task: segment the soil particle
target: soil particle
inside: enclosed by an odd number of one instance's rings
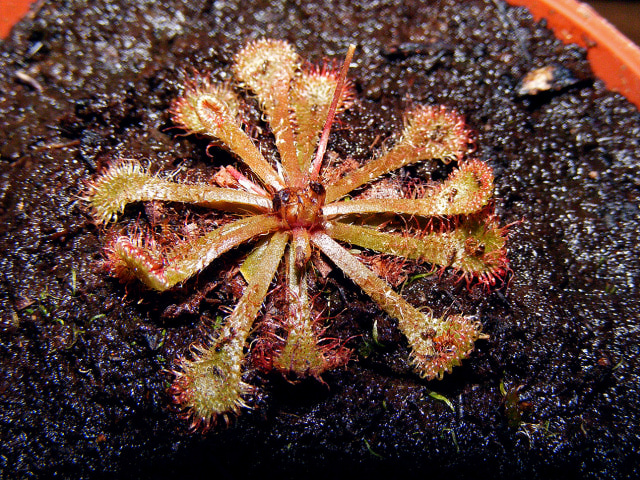
[[[356,473],[374,478],[424,472],[473,478],[638,478],[640,442],[639,289],[640,119],[639,111],[592,76],[583,49],[562,45],[524,10],[482,0],[425,2],[209,1],[46,1],[0,45],[0,365],[0,478],[166,478],[202,474],[223,479],[270,474],[346,477]],[[179,93],[184,71],[196,68],[224,81],[232,54],[248,40],[261,37],[287,38],[311,62],[341,56],[351,41],[360,45],[350,75],[360,95],[355,107],[341,116],[328,150],[364,162],[380,142],[399,131],[403,111],[414,103],[443,104],[462,113],[476,133],[477,156],[489,162],[496,175],[496,207],[503,224],[510,224],[509,256],[513,274],[507,287],[486,294],[455,283],[454,275],[425,276],[402,291],[413,304],[477,315],[490,339],[479,341],[471,358],[442,381],[424,382],[411,372],[406,345],[390,320],[359,292],[331,273],[329,279],[334,319],[329,333],[351,340],[356,353],[346,368],[294,385],[274,375],[250,372],[248,380],[259,388],[251,409],[230,424],[205,435],[191,435],[168,401],[166,368],[199,337],[199,317],[212,322],[237,295],[229,285],[214,289],[216,267],[176,291],[160,295],[110,279],[100,267],[105,233],[92,224],[81,200],[84,182],[100,168],[117,157],[147,160],[154,170],[184,169],[208,176],[229,157],[208,158],[202,140],[177,135],[166,114],[171,100]],[[518,89],[527,72],[557,64],[573,83],[534,96],[518,97]],[[232,254],[219,262],[235,262]]]

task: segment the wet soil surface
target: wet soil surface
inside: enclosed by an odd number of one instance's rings
[[[73,1],[45,2],[0,45],[0,311],[0,469],[2,478],[179,478],[194,474],[239,479],[251,474],[361,475],[372,478],[421,472],[480,478],[638,478],[640,443],[639,290],[640,116],[635,108],[592,76],[582,49],[561,45],[525,11],[486,1],[397,2],[231,1]],[[508,286],[487,292],[456,283],[452,274],[425,276],[405,286],[403,293],[413,304],[477,315],[490,339],[480,341],[470,358],[442,381],[423,382],[410,370],[407,347],[393,322],[353,286],[333,272],[331,334],[351,338],[354,358],[346,367],[324,375],[325,384],[310,380],[292,386],[278,376],[251,371],[247,380],[259,388],[248,410],[229,425],[204,434],[191,434],[168,402],[166,369],[200,334],[197,327],[201,317],[213,319],[236,299],[232,283],[216,276],[238,258],[229,254],[179,290],[161,295],[118,283],[100,268],[105,232],[93,225],[80,198],[84,184],[99,168],[120,157],[147,159],[155,170],[182,170],[205,176],[230,158],[207,158],[202,140],[176,135],[166,110],[180,90],[183,70],[195,68],[224,80],[232,54],[248,40],[265,36],[290,40],[305,58],[315,61],[342,55],[351,41],[360,45],[350,74],[360,98],[332,135],[328,149],[361,161],[373,155],[371,145],[399,131],[403,111],[413,103],[443,104],[464,114],[477,135],[477,155],[491,164],[496,174],[496,208],[503,224],[518,222],[510,228],[509,253],[513,275]],[[517,95],[526,72],[549,65],[561,68],[563,81],[557,89],[525,97]],[[215,281],[222,283],[190,312],[170,319],[162,312]],[[133,209],[127,219],[145,218],[150,212]]]

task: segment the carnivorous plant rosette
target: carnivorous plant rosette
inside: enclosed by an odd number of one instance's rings
[[[469,355],[481,333],[479,322],[463,314],[437,317],[428,310],[412,306],[347,246],[379,252],[380,258],[393,256],[453,269],[468,281],[476,280],[489,285],[506,273],[505,232],[492,213],[493,176],[491,168],[481,160],[469,159],[470,133],[459,115],[440,106],[415,106],[405,114],[403,131],[393,146],[362,165],[350,159],[334,159],[325,154],[333,118],[352,105],[355,90],[345,76],[356,47],[350,46],[342,68],[307,66],[287,42],[267,39],[250,42],[234,56],[232,70],[236,83],[216,83],[199,74],[186,82],[183,95],[172,104],[173,121],[187,133],[208,136],[235,154],[239,164],[222,167],[210,183],[182,183],[161,175],[152,175],[135,160],[116,161],[92,182],[86,195],[96,220],[103,225],[117,218],[132,202],[177,202],[226,212],[218,227],[196,236],[184,234],[172,248],[160,247],[154,236],[141,228],[133,235],[113,235],[106,248],[109,271],[123,279],[137,279],[153,290],[163,291],[187,281],[224,253],[249,242],[253,250],[242,260],[241,273],[248,284],[231,314],[175,365],[172,394],[190,416],[194,427],[204,428],[240,410],[253,387],[242,379],[247,354],[261,355],[258,364],[296,378],[319,375],[348,361],[349,351],[339,340],[323,338],[323,324],[309,293],[309,276],[317,274],[312,261],[320,257],[342,271],[391,317],[395,318],[411,349],[411,361],[417,373],[425,379],[440,378]],[[274,137],[280,161],[268,161],[240,121],[243,93],[255,96]],[[417,181],[410,187],[394,178],[394,173],[403,167],[435,159],[458,164],[443,182]],[[248,343],[265,298],[274,290],[284,291],[287,300],[282,317],[258,343],[259,348],[250,349]]]

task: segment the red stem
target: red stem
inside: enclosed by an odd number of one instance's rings
[[[336,87],[319,143],[314,161],[312,166],[311,177],[311,181],[317,181],[326,149],[331,128],[335,115],[336,110],[339,102],[346,79],[347,72],[354,54],[356,46],[354,44],[350,44],[343,64],[339,75]]]

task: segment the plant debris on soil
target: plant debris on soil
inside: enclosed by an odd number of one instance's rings
[[[0,313],[0,478],[180,478],[199,474],[227,478],[277,474],[345,477],[357,473],[371,477],[416,473],[495,478],[637,478],[640,474],[640,368],[638,364],[640,325],[640,115],[636,108],[592,75],[583,49],[561,43],[525,10],[490,1],[329,2],[143,1],[43,2],[0,45]],[[191,434],[169,401],[167,368],[200,337],[199,322],[217,322],[243,289],[238,276],[216,277],[238,263],[238,251],[220,258],[229,268],[210,268],[174,291],[159,294],[110,278],[101,267],[105,231],[93,224],[81,198],[87,179],[117,158],[136,158],[155,171],[178,171],[184,180],[205,179],[232,158],[198,138],[181,136],[169,120],[168,105],[180,92],[185,70],[198,69],[223,82],[234,52],[249,40],[264,37],[285,39],[310,61],[339,57],[351,42],[359,45],[349,76],[358,91],[358,103],[338,117],[327,150],[360,162],[372,156],[402,124],[402,114],[411,104],[441,104],[464,115],[476,135],[477,156],[491,165],[496,177],[496,211],[503,224],[512,223],[508,246],[512,276],[503,288],[468,288],[452,274],[431,275],[428,265],[421,266],[398,288],[411,303],[447,312],[476,315],[489,339],[479,341],[470,358],[441,381],[423,381],[410,369],[407,345],[392,320],[334,270],[325,287],[331,335],[347,341],[356,353],[346,367],[297,384],[250,368],[247,381],[259,387],[249,412],[206,434]],[[128,219],[163,219],[180,206],[147,205],[131,210]],[[255,137],[266,136],[255,105],[251,113]],[[445,178],[443,170],[414,167],[413,174]]]

